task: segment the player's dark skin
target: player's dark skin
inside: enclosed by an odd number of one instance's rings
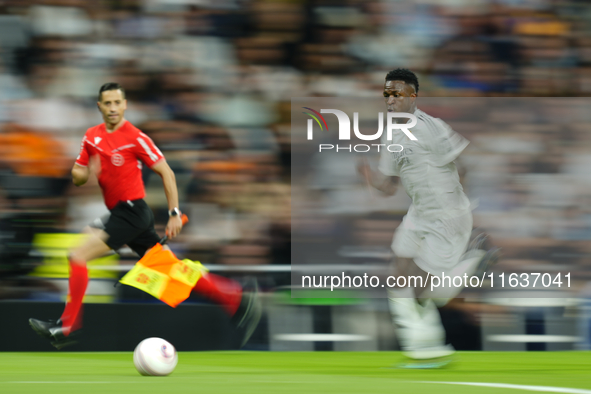
[[[412,85],[408,84],[403,81],[395,80],[391,81],[386,81],[384,85],[383,95],[388,112],[396,112],[413,113],[416,109],[416,99],[417,95],[415,89]],[[379,190],[387,196],[393,196],[397,191],[400,178],[395,176],[387,176],[378,171],[373,171],[365,159],[358,162],[357,170],[369,185]],[[423,287],[415,287],[415,296],[419,297],[428,284],[426,281],[428,274],[417,266],[412,258],[396,257],[393,262],[390,275],[397,276],[403,276],[407,278],[410,276],[420,276]]]
[[[383,94],[388,112],[400,112],[411,113],[416,110],[416,99],[417,95],[413,86],[402,81],[386,81],[384,87]]]
[[[402,81],[385,81],[383,94],[388,112],[398,112],[411,113],[416,110],[416,99],[417,95],[413,86]],[[396,193],[399,181],[399,177],[386,176],[377,171],[372,171],[367,162],[363,160],[358,163],[358,171],[365,179],[369,185],[381,191],[388,196],[394,195]]]

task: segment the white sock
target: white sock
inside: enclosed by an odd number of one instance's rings
[[[401,346],[404,351],[413,351],[419,349],[444,347],[445,343],[445,332],[441,322],[439,313],[433,301],[429,299],[423,301],[423,305],[419,304],[414,297],[414,288],[398,288],[389,290],[389,305],[394,324],[397,328],[397,336]]]

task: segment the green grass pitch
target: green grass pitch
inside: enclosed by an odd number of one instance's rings
[[[292,393],[297,394],[320,393],[369,393],[373,394],[418,393],[480,393],[487,394],[525,392],[523,387],[486,387],[441,383],[446,382],[468,382],[537,386],[534,391],[591,394],[591,352],[458,352],[453,363],[444,369],[432,370],[405,370],[392,368],[405,360],[399,352],[180,352],[178,367],[169,377],[145,377],[138,374],[133,366],[132,353],[68,353],[58,352],[36,353],[0,353],[0,394],[29,393],[91,394],[140,393],[192,393],[241,394]]]

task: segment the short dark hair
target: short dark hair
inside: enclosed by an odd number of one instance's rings
[[[416,94],[419,90],[419,84],[417,76],[411,71],[407,69],[402,68],[398,68],[389,72],[386,76],[386,81],[397,81],[399,80],[404,82],[407,84],[413,85]]]
[[[110,82],[102,85],[100,89],[99,88],[98,101],[100,102],[102,98],[102,93],[105,91],[117,90],[121,90],[124,100],[125,98],[125,91],[122,86],[118,83],[114,82]]]

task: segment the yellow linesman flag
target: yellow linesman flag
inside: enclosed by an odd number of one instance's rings
[[[199,262],[194,262],[188,259],[180,260],[169,250],[164,250],[161,244],[156,244],[151,250],[146,253],[142,259],[138,261],[134,267],[119,281],[122,283],[137,288],[159,299],[169,305],[175,307],[188,298],[192,289],[203,274],[209,271]]]

